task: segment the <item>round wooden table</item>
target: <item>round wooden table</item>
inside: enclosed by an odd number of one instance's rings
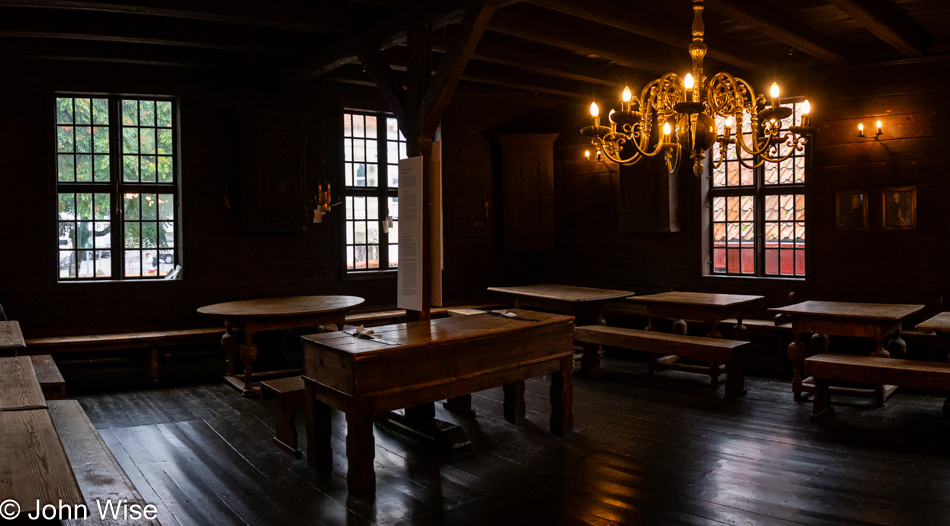
[[[253,364],[257,356],[257,348],[252,339],[254,332],[316,327],[322,324],[335,324],[339,330],[343,328],[346,313],[363,302],[363,298],[352,296],[331,296],[300,296],[277,298],[266,298],[226,302],[205,306],[198,309],[198,313],[223,317],[227,333],[222,336],[222,347],[225,353],[227,373],[226,380],[241,391],[246,397],[259,392],[259,387],[253,386]],[[238,349],[245,368],[243,381],[234,375],[233,353]],[[235,333],[243,333],[243,343],[238,344],[239,340]]]

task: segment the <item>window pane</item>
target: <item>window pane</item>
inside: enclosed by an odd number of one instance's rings
[[[157,219],[157,196],[154,194],[142,194],[141,208],[141,218],[147,220],[153,220]]]
[[[353,137],[360,138],[366,137],[365,136],[364,116],[360,115],[353,115]],[[363,142],[361,141],[354,141],[357,142]]]
[[[156,164],[154,156],[143,156],[140,158],[141,182],[155,182],[156,178]]]
[[[158,149],[157,153],[164,154],[173,154],[172,129],[160,129],[157,133]]]
[[[77,223],[76,235],[77,243],[77,248],[82,249],[89,249],[93,248],[93,223],[90,221],[81,221]]]
[[[354,246],[355,264],[355,269],[365,269],[367,265],[366,258],[366,246]]]
[[[368,268],[379,268],[379,245],[371,245],[366,248],[368,248]]]
[[[366,197],[367,215],[367,219],[379,219],[378,206],[378,198],[374,197]]]
[[[726,201],[724,197],[714,197],[713,200],[713,221],[726,221],[725,208]]]
[[[392,141],[398,140],[398,123],[397,119],[393,118],[387,118],[387,140]]]
[[[145,100],[139,102],[140,119],[140,126],[155,126],[155,106],[154,101],[143,101]]]
[[[138,112],[137,101],[131,100],[122,100],[122,124],[125,126],[138,126]]]
[[[370,187],[374,187],[378,186],[378,165],[374,164],[367,164],[367,181],[366,185]]]
[[[135,155],[125,155],[123,158],[123,179],[128,182],[136,182],[139,178],[139,157]]]
[[[713,250],[714,257],[714,261],[713,268],[714,272],[726,273],[726,249],[717,249]]]
[[[398,188],[398,165],[387,165],[388,180],[389,182],[388,184],[390,188]]]
[[[752,221],[754,216],[754,200],[753,196],[742,196],[740,201],[741,203],[741,221]]]
[[[140,223],[136,222],[125,222],[124,243],[125,249],[134,248],[140,248],[141,244],[140,237]]]
[[[777,195],[767,195],[765,199],[765,221],[771,221],[778,220],[779,216],[779,199]]]
[[[366,138],[373,138],[377,137],[378,132],[377,127],[377,116],[365,116],[366,134]]]
[[[70,152],[74,151],[73,130],[73,126],[60,126],[57,130],[57,152]]]
[[[739,221],[740,217],[740,201],[739,197],[727,197],[727,220],[731,222],[734,221]]]
[[[354,219],[366,219],[366,197],[354,197]]]
[[[135,250],[125,250],[125,257],[123,262],[124,268],[124,275],[128,277],[134,277],[141,276],[141,251]]]
[[[398,245],[390,244],[389,247],[389,264],[390,268],[398,268]]]
[[[379,239],[379,225],[378,221],[369,221],[367,224],[367,242],[373,244],[378,244],[380,240]]]
[[[109,125],[109,108],[107,99],[92,99],[93,107],[93,124],[100,125]]]
[[[109,155],[94,155],[94,177],[96,182],[107,182],[111,180],[110,165],[110,159]]]
[[[355,244],[366,244],[366,221],[356,221],[354,224]]]
[[[138,153],[138,134],[134,128],[123,128],[123,153]]]
[[[77,217],[81,219],[89,220],[93,219],[93,194],[87,193],[76,193]]]
[[[139,153],[146,154],[155,154],[156,134],[154,129],[140,129],[139,132],[140,146]]]
[[[156,125],[160,127],[171,127],[172,123],[172,103],[168,101],[158,101],[156,104]]]
[[[779,250],[775,249],[766,249],[765,254],[765,267],[766,265],[765,273],[769,275],[778,275],[778,254]]]
[[[111,206],[111,198],[110,194],[104,193],[97,193],[95,196],[95,219],[99,220],[108,219],[112,216],[110,212]]]
[[[75,160],[72,154],[61,155],[56,156],[58,157],[58,162],[57,179],[60,181],[73,181],[75,178],[75,165],[74,167]]]
[[[170,220],[174,218],[174,196],[171,194],[159,194],[158,197],[159,201],[158,218],[164,220]]]
[[[162,248],[172,248],[175,246],[174,223],[170,221],[164,221],[159,223],[159,246]]]
[[[56,98],[56,108],[57,124],[73,124],[73,98]]]
[[[158,180],[162,183],[169,183],[173,182],[173,157],[161,156],[158,159]]]
[[[87,98],[77,98],[75,101],[75,123],[77,124],[86,125],[91,124],[91,101]]]
[[[137,220],[140,218],[139,205],[139,194],[124,194],[124,203],[123,207],[125,212],[124,216],[126,220]]]
[[[77,126],[75,129],[75,148],[77,153],[92,153],[92,128],[88,126]]]
[[[109,146],[109,129],[106,127],[96,127],[93,129],[94,141],[94,153],[107,153],[110,151]]]
[[[351,114],[346,114],[346,112],[343,116],[344,137],[352,137],[352,118]]]

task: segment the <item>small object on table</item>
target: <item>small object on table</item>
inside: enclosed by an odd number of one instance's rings
[[[767,309],[771,312],[787,314],[792,317],[794,339],[788,348],[788,355],[794,369],[792,389],[795,400],[803,400],[806,394],[815,393],[816,389],[812,378],[802,378],[807,346],[803,335],[814,334],[813,341],[819,344],[820,352],[826,351],[828,335],[874,338],[875,347],[870,356],[888,358],[893,354],[884,348],[884,338],[891,334],[897,334],[890,346],[895,358],[902,358],[907,345],[900,337],[902,319],[923,309],[924,305],[840,302],[832,301],[806,301],[797,304]],[[896,390],[898,386],[881,384],[871,389],[832,387],[830,392],[855,396],[873,397],[880,404]]]
[[[350,336],[339,332],[308,335],[304,339],[308,463],[317,470],[332,469],[331,434],[331,407],[345,412],[347,425],[346,452],[348,466],[347,479],[350,492],[358,496],[375,494],[373,421],[376,416],[401,408],[427,408],[408,421],[428,419],[430,431],[437,433],[441,428],[429,410],[432,402],[505,385],[504,415],[510,421],[524,417],[524,380],[551,373],[551,431],[560,434],[572,428],[573,319],[569,316],[517,310],[516,316],[540,320],[529,322],[503,317],[477,316],[453,317],[375,327],[375,334],[398,345],[394,346]],[[465,432],[454,425],[454,432]]]
[[[302,376],[293,376],[293,377],[265,380],[261,382],[261,386],[264,391],[277,395],[278,415],[273,441],[277,446],[299,458],[302,454],[298,447],[298,440],[295,422],[297,412],[305,406],[304,390],[304,381]]]
[[[0,355],[6,356],[15,355],[26,349],[26,346],[18,321],[0,321]]]
[[[627,291],[550,284],[504,287],[490,287],[486,290],[514,296],[515,308],[528,308],[574,316],[576,325],[606,325],[603,315],[604,306],[607,301],[632,296],[633,292]],[[599,374],[603,372],[601,356],[601,345],[582,343],[583,352],[580,361],[580,372],[586,374]]]
[[[655,318],[673,319],[673,333],[683,335],[687,333],[687,321],[703,322],[708,324],[710,328],[707,338],[722,338],[719,328],[720,321],[729,318],[735,318],[737,322],[733,330],[733,338],[737,340],[747,340],[747,329],[742,321],[743,317],[742,309],[750,303],[763,299],[763,296],[689,292],[674,291],[655,294],[631,297],[627,300],[645,304],[647,308],[648,324],[646,331],[659,331]],[[652,370],[668,369],[709,375],[712,383],[718,383],[720,375],[727,372],[724,364],[713,362],[708,366],[704,366],[680,363],[679,357],[674,354],[662,357],[651,357],[650,366]]]
[[[335,324],[339,330],[343,328],[346,314],[354,307],[364,302],[363,298],[352,296],[297,296],[280,298],[266,298],[228,302],[205,306],[198,309],[198,313],[222,317],[227,331],[220,341],[226,357],[226,381],[247,396],[256,396],[260,390],[253,382],[254,374],[252,369],[258,353],[257,345],[253,341],[253,334],[262,331],[296,329],[317,327],[322,324]],[[235,377],[233,355],[238,348],[245,368],[243,378]],[[271,374],[285,374],[290,371],[281,371]]]

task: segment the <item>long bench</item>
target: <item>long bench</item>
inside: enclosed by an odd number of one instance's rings
[[[750,342],[713,338],[682,335],[598,325],[575,327],[573,338],[577,341],[646,352],[658,355],[670,355],[712,364],[709,376],[713,376],[712,369],[718,377],[719,364],[725,365],[727,375],[725,387],[725,398],[729,399],[744,396],[747,392],[744,386],[744,365]]]
[[[224,333],[224,327],[205,328],[159,331],[148,331],[99,334],[60,336],[26,339],[27,350],[28,354],[51,354],[69,352],[80,352],[139,349],[145,350],[145,366],[153,382],[158,381],[158,348],[192,343],[217,342]]]
[[[824,416],[830,416],[835,413],[831,403],[831,395],[830,382],[835,381],[848,381],[882,385],[886,384],[905,387],[945,391],[950,391],[950,364],[946,363],[866,356],[823,353],[806,358],[804,364],[806,374],[814,378],[816,388],[811,419],[815,421]],[[950,419],[950,396],[943,403],[943,415]],[[882,406],[884,400],[877,400]]]

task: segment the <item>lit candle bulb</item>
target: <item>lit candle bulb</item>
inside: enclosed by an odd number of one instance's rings
[[[693,94],[694,80],[691,74],[687,73],[684,79],[684,87],[686,91],[686,98],[687,102],[693,102]]]
[[[629,86],[626,86],[623,91],[622,96],[622,111],[630,111],[631,100],[632,98],[632,94]]]
[[[858,128],[858,137],[865,137],[863,123],[859,123]]]
[[[611,109],[608,115],[608,120],[610,124],[609,124],[611,131],[616,131],[617,124],[614,120],[615,109]]]
[[[590,108],[590,112],[592,119],[592,126],[599,126],[599,110],[598,106],[596,102],[592,102]]]
[[[670,122],[665,122],[663,128],[663,133],[664,137],[663,142],[665,143],[669,143],[670,141],[671,127],[669,123]]]
[[[730,116],[727,116],[725,121],[724,128],[724,137],[728,140],[731,136],[732,118],[731,114]]]
[[[802,113],[801,126],[809,126],[810,122],[809,123],[810,116],[809,118],[810,110],[810,102],[806,99],[802,104]]]
[[[876,123],[876,129],[877,127],[876,133],[877,135],[881,135],[883,133],[882,128],[882,121],[878,120]]]
[[[585,152],[585,157],[587,162],[590,162],[590,152],[591,151],[587,150]]]

